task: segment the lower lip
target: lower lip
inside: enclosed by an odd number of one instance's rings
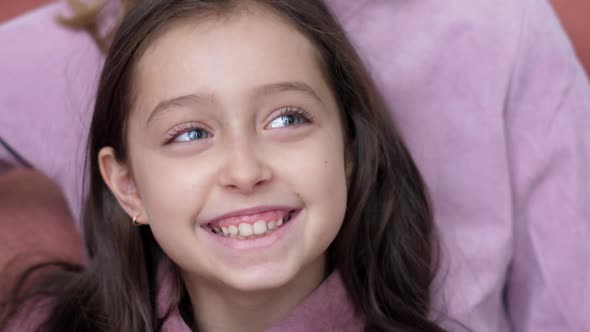
[[[223,237],[215,234],[208,230],[201,228],[200,229],[208,235],[207,237],[224,246],[231,249],[244,251],[258,249],[268,248],[283,238],[287,233],[291,226],[297,222],[302,211],[300,210],[295,212],[290,221],[285,223],[273,232],[262,237],[251,239],[242,239],[227,237]]]

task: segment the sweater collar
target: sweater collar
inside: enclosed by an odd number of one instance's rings
[[[301,303],[292,310],[290,315],[267,330],[267,332],[303,331],[362,331],[364,324],[359,315],[355,313],[354,306],[345,287],[339,272],[335,271],[329,275],[327,279]],[[170,309],[174,275],[172,265],[169,261],[160,265],[158,271],[157,313],[160,318],[165,316],[166,312]],[[178,308],[174,308],[164,322],[161,332],[187,332],[191,331],[180,315]]]

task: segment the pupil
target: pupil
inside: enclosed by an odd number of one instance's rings
[[[192,130],[189,134],[189,139],[193,140],[195,139],[199,139],[203,136],[201,131],[199,130]]]
[[[287,116],[285,116],[284,120],[285,124],[290,125],[294,124],[295,122],[295,118],[293,116],[289,115]]]

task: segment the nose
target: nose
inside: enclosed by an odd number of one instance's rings
[[[219,175],[220,184],[226,188],[242,193],[250,193],[271,179],[272,175],[271,169],[265,161],[265,156],[259,154],[255,146],[251,141],[244,139],[233,139],[228,145],[225,160]]]

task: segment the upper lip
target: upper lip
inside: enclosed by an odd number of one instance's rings
[[[280,210],[285,211],[290,211],[298,209],[293,207],[287,206],[257,206],[259,207],[254,207],[237,210],[217,216],[202,223],[204,225],[217,222],[224,219],[235,217],[246,216],[272,211]]]

